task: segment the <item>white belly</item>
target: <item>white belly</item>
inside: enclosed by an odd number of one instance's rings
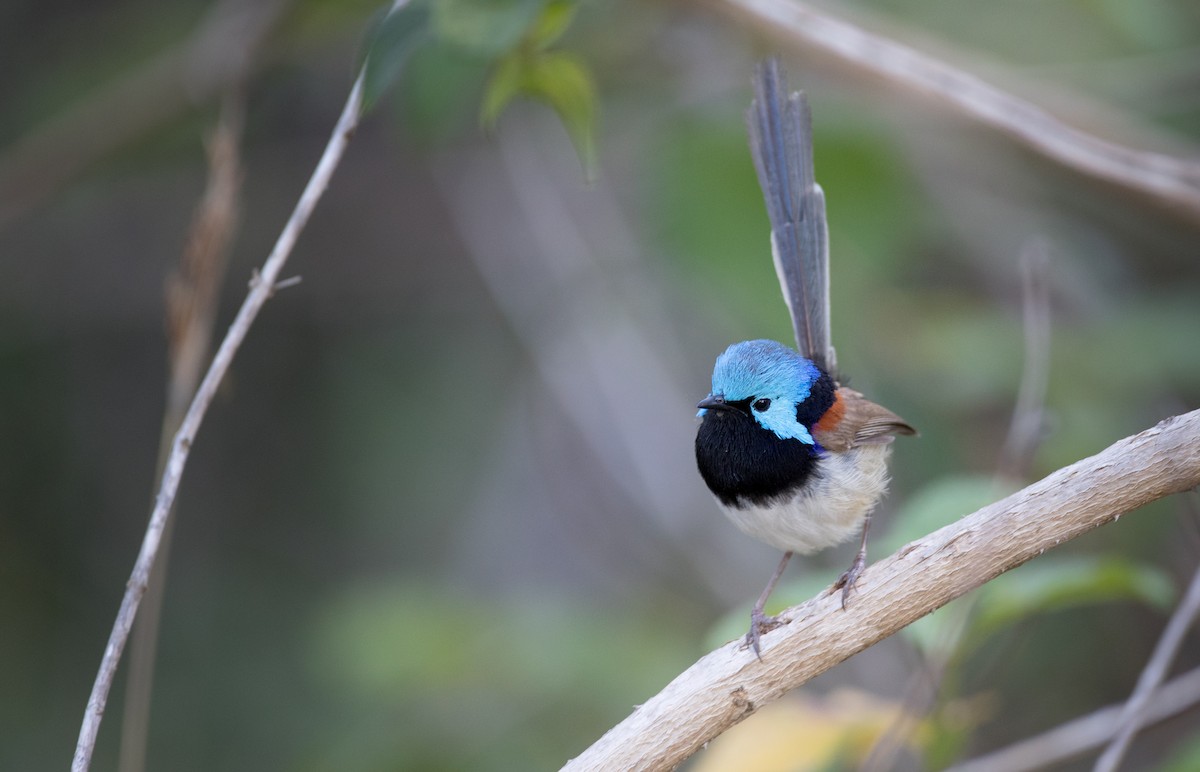
[[[863,520],[885,492],[888,481],[886,464],[891,444],[863,445],[841,453],[829,453],[822,457],[816,473],[800,493],[764,506],[747,505],[743,508],[722,507],[730,520],[745,533],[781,550],[809,554],[843,542],[858,533]]]

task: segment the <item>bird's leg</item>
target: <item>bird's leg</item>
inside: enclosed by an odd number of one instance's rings
[[[842,609],[846,609],[851,592],[854,588],[858,578],[865,566],[866,559],[868,534],[871,521],[871,516],[869,512],[864,519],[860,547],[851,565],[839,578],[833,586],[834,590],[842,588]]]
[[[750,629],[746,636],[746,643],[751,646],[756,656],[761,660],[760,647],[759,643],[761,634],[769,631],[780,624],[777,618],[766,616],[764,610],[767,600],[784,572],[793,552],[789,551],[784,554],[773,575],[752,609]]]

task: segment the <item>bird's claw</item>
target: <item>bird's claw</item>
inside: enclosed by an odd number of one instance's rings
[[[761,662],[760,639],[762,634],[769,632],[782,624],[781,620],[774,616],[767,616],[761,609],[753,609],[751,615],[751,626],[745,637],[744,646],[749,646]]]
[[[842,589],[842,595],[841,604],[844,611],[847,607],[851,591],[855,589],[857,581],[865,566],[865,555],[860,552],[851,565],[839,578],[833,586],[832,590]]]

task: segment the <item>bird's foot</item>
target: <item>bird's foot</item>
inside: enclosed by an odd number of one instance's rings
[[[860,575],[865,567],[865,553],[859,552],[856,556],[850,567],[840,576],[833,586],[832,590],[842,589],[842,595],[841,604],[844,611],[848,604],[850,595],[855,586]]]
[[[757,657],[761,662],[760,636],[778,627],[783,623],[775,616],[767,616],[762,609],[755,608],[751,614],[751,626],[745,637],[744,647],[749,646]]]

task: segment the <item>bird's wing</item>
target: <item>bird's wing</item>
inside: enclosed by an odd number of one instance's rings
[[[756,96],[747,114],[751,151],[766,202],[772,229],[771,240],[775,267],[791,316],[800,353],[815,362],[833,376],[836,369],[836,357],[831,343],[829,305],[829,253],[824,194],[814,178],[811,112],[803,92],[787,94],[786,82],[777,59],[769,58],[756,67],[754,82]]]
[[[857,446],[889,443],[897,435],[916,435],[916,430],[902,418],[888,409],[866,399],[859,392],[840,386],[835,393],[835,401],[824,417],[813,428],[813,436],[822,447],[835,452],[844,451]]]

